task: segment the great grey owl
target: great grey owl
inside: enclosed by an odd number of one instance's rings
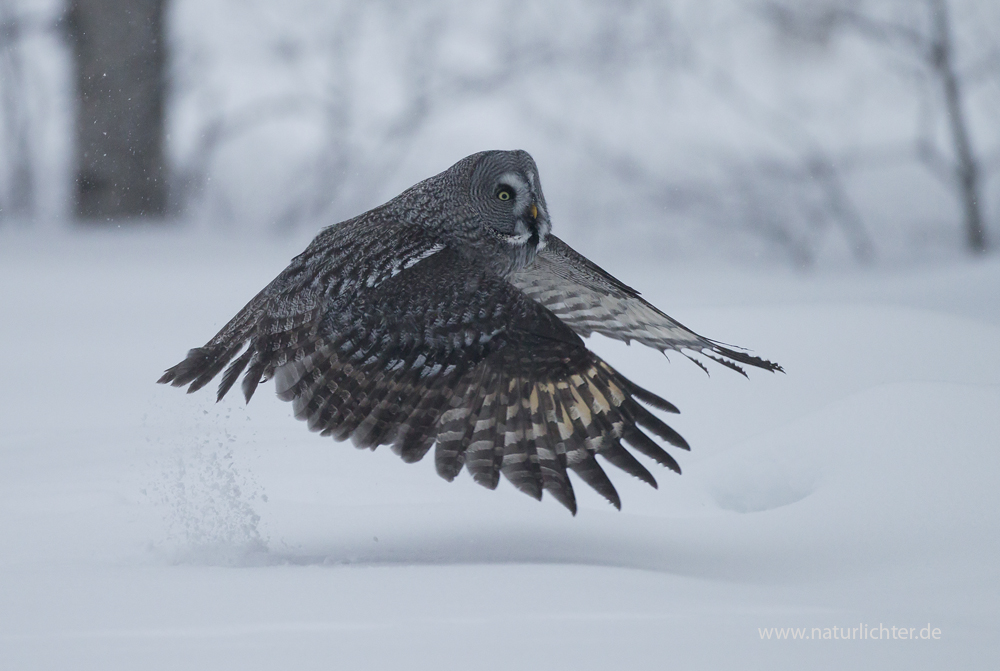
[[[540,500],[544,489],[575,514],[577,507],[568,469],[620,509],[620,498],[595,455],[656,487],[656,480],[622,443],[679,473],[678,463],[645,432],[686,451],[686,440],[642,405],[676,414],[676,406],[631,382],[587,348],[581,338],[595,333],[660,349],[703,355],[741,372],[740,363],[774,371],[779,365],[726,347],[688,330],[549,232],[551,225],[535,162],[525,151],[487,151],[470,156],[371,211],[327,228],[213,338],[166,372],[158,381],[199,390],[226,367],[217,394],[221,400],[245,369],[241,388],[248,402],[259,383],[273,377],[279,398],[293,402],[294,413],[313,430],[372,449],[386,443],[407,462],[419,461],[435,443],[436,471],[450,482],[465,466],[477,483],[495,489],[501,473],[520,490]]]

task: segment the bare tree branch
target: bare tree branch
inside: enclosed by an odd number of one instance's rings
[[[729,100],[734,109],[757,120],[758,124],[768,129],[770,134],[788,147],[799,157],[795,161],[778,163],[774,158],[769,159],[773,167],[781,165],[780,169],[771,171],[774,175],[784,173],[787,178],[798,179],[804,176],[821,190],[826,207],[824,215],[816,217],[816,221],[829,220],[842,230],[857,261],[868,264],[875,259],[875,248],[859,210],[853,203],[842,182],[836,159],[795,117],[765,104],[736,82],[728,73],[716,66],[713,78],[724,99]],[[807,255],[800,249],[796,249],[795,255],[801,262]],[[775,240],[789,242],[789,236],[776,236]]]
[[[319,102],[311,97],[295,95],[256,101],[232,113],[218,113],[204,124],[195,148],[180,167],[175,168],[171,183],[171,211],[184,212],[199,197],[207,181],[212,162],[221,148],[227,144],[269,122],[283,118],[298,115],[310,109],[319,109]]]
[[[901,23],[874,17],[854,8],[837,8],[833,13],[837,22],[872,42],[893,49],[901,49],[913,55],[940,88],[949,130],[953,160],[946,157],[934,144],[929,112],[925,106],[921,111],[920,128],[915,143],[915,158],[955,191],[962,208],[967,248],[974,253],[982,253],[987,247],[980,194],[983,177],[982,166],[978,160],[970,134],[968,117],[964,108],[963,86],[971,82],[962,75],[982,77],[1000,62],[1000,49],[994,48],[982,59],[964,73],[960,73],[955,64],[954,45],[950,23],[950,6],[948,0],[925,0],[930,20],[929,35]]]
[[[952,136],[957,162],[955,171],[964,213],[967,245],[973,253],[983,253],[986,249],[986,245],[979,194],[980,186],[979,166],[973,152],[966,115],[964,110],[960,82],[953,63],[953,47],[947,3],[943,0],[930,0],[933,22],[933,41],[931,46],[930,63],[942,84],[947,114]]]

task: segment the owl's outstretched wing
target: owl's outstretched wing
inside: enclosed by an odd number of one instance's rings
[[[537,255],[533,264],[511,277],[510,283],[555,314],[578,334],[585,337],[594,332],[626,342],[634,340],[655,349],[680,351],[704,368],[700,361],[691,357],[690,353],[699,353],[745,375],[739,363],[772,371],[782,371],[779,365],[744,352],[735,350],[697,334],[679,323],[643,299],[638,292],[615,278],[555,236],[548,235],[545,247]]]
[[[242,309],[204,346],[190,350],[185,359],[165,372],[157,382],[188,387],[189,393],[199,390],[213,379],[229,364],[218,389],[217,398],[221,400],[246,368],[242,391],[248,402],[261,381],[272,378],[276,368],[291,360],[304,358],[315,348],[323,315],[350,305],[357,292],[377,285],[407,269],[442,248],[441,244],[416,229],[380,219],[373,211],[352,220],[327,228],[270,283]]]
[[[407,461],[419,461],[436,441],[436,470],[450,481],[465,467],[479,483],[494,489],[501,473],[520,490],[540,499],[545,490],[575,513],[575,497],[567,472],[572,471],[619,508],[620,499],[595,454],[656,487],[655,479],[622,442],[679,473],[676,461],[644,431],[686,450],[684,439],[638,402],[676,413],[674,406],[630,382],[586,348],[580,338],[550,311],[446,247],[421,258],[409,268],[361,290],[342,303],[323,307],[319,320],[287,320],[288,330],[279,331],[265,309],[260,323],[269,325],[258,336],[251,332],[249,349],[226,371],[219,394],[224,394],[245,367],[244,390],[253,390],[267,371],[273,371],[279,397],[292,402],[295,414],[313,430],[366,447],[388,444]],[[198,383],[220,371],[218,364],[207,365],[193,349],[192,357],[170,370],[161,381],[175,384]]]

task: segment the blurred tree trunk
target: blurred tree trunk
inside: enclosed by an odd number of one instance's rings
[[[0,0],[0,136],[6,156],[0,156],[8,172],[6,184],[0,185],[0,220],[10,217],[17,218],[29,218],[34,214],[35,188],[33,158],[30,145],[31,123],[30,104],[27,100],[25,70],[21,52],[21,41],[25,28],[9,0]]]
[[[974,154],[969,134],[968,125],[962,102],[961,83],[953,61],[953,50],[947,3],[942,0],[932,0],[930,4],[933,18],[934,31],[929,55],[931,66],[941,81],[957,164],[955,169],[957,186],[963,207],[967,244],[971,252],[980,253],[985,251],[986,245],[979,195],[980,185],[979,165]]]
[[[69,24],[77,91],[75,166],[76,172],[76,215],[80,218],[160,217],[166,212],[167,189],[163,147],[164,131],[165,47],[163,39],[163,17],[166,0],[70,0]]]

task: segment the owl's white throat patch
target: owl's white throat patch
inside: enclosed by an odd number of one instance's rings
[[[528,225],[522,219],[516,220],[513,234],[505,235],[501,237],[509,244],[513,246],[522,246],[528,244],[534,233]]]

